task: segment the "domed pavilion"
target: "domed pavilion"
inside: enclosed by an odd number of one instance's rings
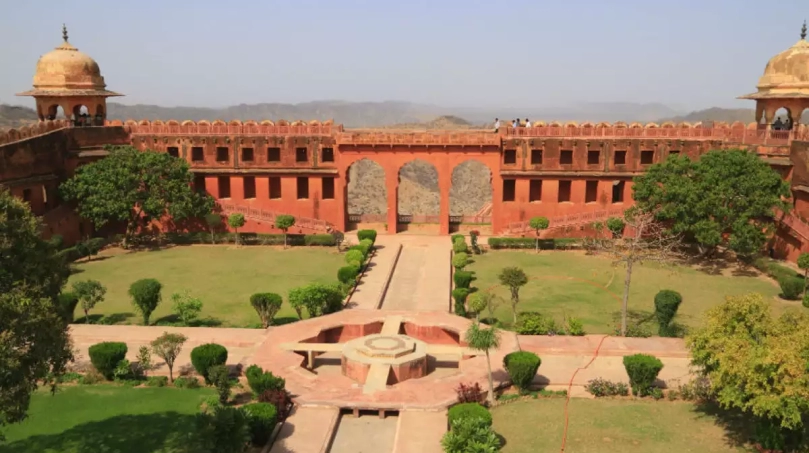
[[[106,98],[123,95],[106,89],[106,85],[96,61],[70,44],[66,28],[63,24],[63,43],[51,51],[41,56],[37,63],[33,84],[33,89],[16,95],[21,96],[31,96],[35,98],[37,113],[40,121],[57,119],[58,106],[62,108],[66,119],[71,119],[78,125],[103,125],[106,118]]]
[[[809,107],[809,44],[806,40],[807,32],[805,20],[801,31],[800,40],[791,47],[770,59],[757,85],[758,91],[738,98],[756,100],[756,120],[760,125],[763,118],[768,126],[772,124],[777,111],[782,107],[788,111],[788,125],[800,124],[802,114],[805,108]]]

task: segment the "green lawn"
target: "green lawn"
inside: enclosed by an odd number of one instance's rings
[[[0,443],[0,453],[106,453],[136,453],[177,452],[186,451],[185,447],[194,429],[194,417],[203,398],[214,394],[210,389],[189,390],[170,388],[135,388],[111,385],[95,385],[91,386],[63,386],[54,397],[47,391],[41,390],[34,394],[31,402],[28,419],[19,424],[7,426],[3,431],[7,438],[6,443]]]
[[[613,268],[609,258],[585,255],[580,252],[544,251],[539,254],[523,251],[491,251],[485,254],[471,257],[475,261],[467,269],[474,271],[477,279],[472,285],[483,290],[499,284],[497,276],[501,269],[508,266],[522,267],[530,279],[528,284],[521,289],[518,311],[538,311],[554,317],[560,325],[565,316],[582,319],[586,333],[612,333],[620,312],[625,273],[623,267]],[[707,309],[722,302],[726,296],[757,292],[772,300],[777,311],[787,307],[800,307],[800,303],[781,300],[778,296],[780,289],[771,279],[760,276],[734,276],[712,275],[701,270],[685,267],[663,268],[654,263],[634,267],[629,302],[629,311],[634,311],[635,319],[646,319],[654,310],[653,296],[661,289],[671,289],[682,293],[683,299],[675,322],[696,327]],[[509,324],[512,318],[510,304],[505,303],[496,310],[496,317]],[[508,302],[510,298],[508,288],[497,287],[494,292]]]
[[[685,402],[616,400],[594,400],[574,398],[570,401],[568,437],[565,451],[571,453],[726,453],[746,451],[734,445],[730,438],[714,417],[698,412],[693,404]],[[492,409],[494,430],[506,440],[502,453],[556,453],[560,451],[564,427],[564,398],[521,401]]]
[[[100,281],[107,289],[106,299],[90,311],[91,319],[103,316],[121,323],[141,323],[141,317],[136,314],[128,294],[129,286],[138,279],[155,278],[163,284],[161,304],[153,314],[150,322],[154,323],[171,314],[171,293],[186,290],[203,301],[202,318],[212,318],[225,326],[242,327],[258,325],[259,319],[249,303],[249,296],[258,292],[276,292],[286,300],[277,318],[296,316],[293,309],[286,303],[288,291],[292,288],[315,282],[329,283],[337,282],[337,269],[344,264],[344,257],[333,248],[300,247],[283,250],[275,247],[249,246],[244,247],[195,245],[175,247],[156,251],[114,252],[88,263],[83,261],[74,266],[78,272],[72,275],[67,286],[76,280],[93,279]],[[83,313],[79,305],[76,311],[76,320],[82,322]]]

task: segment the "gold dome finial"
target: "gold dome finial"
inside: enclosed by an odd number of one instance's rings
[[[805,39],[807,35],[807,23],[805,19],[801,30],[801,39]]]
[[[62,33],[63,39],[66,44],[68,41],[68,34],[67,29],[65,24],[63,22]]]

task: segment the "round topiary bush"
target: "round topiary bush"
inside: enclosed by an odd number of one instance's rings
[[[473,277],[472,272],[466,271],[456,271],[453,278],[456,288],[469,288],[471,284]]]
[[[452,264],[455,269],[461,270],[468,265],[469,258],[467,253],[456,253],[452,258]]]
[[[198,346],[191,351],[191,362],[198,374],[204,378],[206,384],[210,385],[211,382],[208,376],[208,372],[211,367],[225,364],[227,360],[228,354],[227,350],[224,346],[213,343],[209,343]]]
[[[375,230],[365,229],[367,230],[359,230],[357,233],[357,237],[359,241],[362,241],[367,239],[371,240],[372,244],[375,243],[375,240],[377,236],[377,231]]]
[[[250,429],[252,444],[256,446],[264,446],[268,441],[277,422],[277,412],[276,407],[271,403],[252,403],[242,406],[242,408],[248,416],[248,422]]]
[[[477,403],[462,403],[450,408],[448,412],[448,420],[451,427],[454,421],[469,418],[478,418],[482,420],[486,426],[492,426],[492,416],[488,409]]]
[[[519,389],[521,393],[529,389],[534,378],[541,363],[541,359],[536,354],[526,351],[518,351],[507,354],[503,360],[504,365],[514,385]]]
[[[351,248],[346,254],[344,258],[347,263],[357,262],[361,263],[365,261],[365,256],[361,250]]]
[[[659,326],[659,332],[661,336],[665,336],[664,334],[668,332],[668,328],[676,314],[682,301],[682,296],[678,292],[671,290],[661,290],[656,294],[654,299],[655,311],[654,313]]]
[[[374,248],[373,247],[374,243],[375,242],[370,239],[364,239],[360,240],[359,245],[365,248],[369,251]]]
[[[657,358],[653,356],[645,354],[636,354],[623,357],[623,363],[630,380],[630,385],[635,396],[644,396],[649,393],[659,373],[663,367],[663,363]]]
[[[92,364],[106,379],[111,380],[114,375],[114,371],[120,361],[124,359],[128,350],[127,345],[122,342],[103,342],[91,346],[88,351],[89,356]]]
[[[778,280],[782,293],[782,298],[789,300],[799,300],[803,291],[804,291],[805,283],[804,279],[799,277],[784,277]]]
[[[350,283],[352,284],[356,282],[356,279],[359,274],[360,269],[355,266],[345,266],[338,269],[338,273],[337,277],[340,282],[346,284]]]
[[[457,254],[458,253],[467,253],[468,251],[468,247],[466,243],[465,238],[461,237],[456,239],[453,243],[453,252]]]

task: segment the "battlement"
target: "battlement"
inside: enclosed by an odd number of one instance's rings
[[[119,120],[109,121],[105,124],[112,126],[122,126],[133,135],[191,135],[195,134],[216,135],[328,135],[343,131],[343,126],[334,124],[332,119],[321,122],[315,119],[308,122],[300,120],[290,122],[282,119],[277,121],[265,120],[259,122],[251,120],[243,122],[239,120],[232,120],[228,122],[217,120],[212,121],[202,120],[196,122],[188,120],[180,122],[176,120],[169,120],[165,122],[158,120],[151,121],[147,120],[128,120],[123,122]]]
[[[423,132],[401,131],[371,131],[363,132],[351,131],[338,134],[336,138],[338,145],[379,145],[428,146],[443,145],[500,146],[502,137],[491,132],[475,131],[445,131]]]
[[[71,126],[71,122],[67,120],[57,120],[55,121],[46,121],[37,123],[29,126],[25,126],[15,129],[0,130],[0,145],[12,143],[24,140],[51,132],[60,129]]]

